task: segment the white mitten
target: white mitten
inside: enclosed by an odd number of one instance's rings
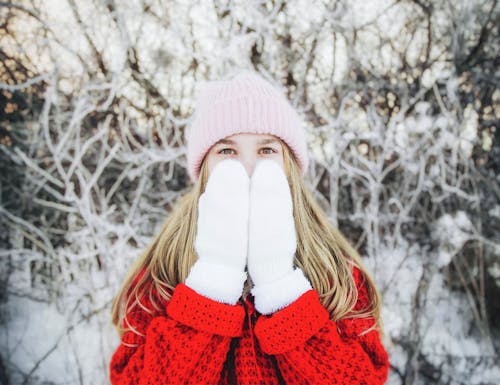
[[[291,195],[286,175],[278,163],[270,159],[266,159],[259,162],[256,166],[250,181],[250,205],[249,228],[248,265],[249,274],[254,284],[252,291],[254,296],[256,309],[263,314],[270,314],[290,304],[307,291],[311,289],[311,285],[300,269],[294,269],[294,258],[297,244]]]
[[[249,185],[249,177],[243,165],[238,161],[231,159],[226,159],[215,166],[211,173],[204,192],[200,196],[198,204],[198,213],[197,232],[194,246],[198,257],[187,278],[185,284],[200,294],[217,301],[229,304],[235,304],[241,296],[246,276],[245,270],[248,241]]]

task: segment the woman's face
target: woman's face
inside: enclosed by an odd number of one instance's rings
[[[251,176],[257,162],[261,159],[274,159],[283,169],[283,152],[281,144],[276,136],[265,134],[261,134],[245,133],[232,135],[220,140],[212,146],[207,155],[208,169],[209,175],[217,163],[225,159],[230,158],[238,160],[242,163],[250,177]]]

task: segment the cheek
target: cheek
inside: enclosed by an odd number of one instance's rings
[[[209,153],[206,159],[208,171],[209,175],[217,164],[225,159],[223,158],[225,157],[217,156],[216,155],[216,154]]]

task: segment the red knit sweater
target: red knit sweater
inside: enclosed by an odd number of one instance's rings
[[[110,364],[110,377],[112,385],[141,384],[297,384],[301,385],[310,384],[375,385],[384,384],[387,378],[389,365],[387,352],[381,343],[379,334],[375,329],[361,336],[357,335],[373,324],[373,319],[347,319],[334,322],[329,319],[329,314],[320,302],[318,294],[313,290],[308,291],[289,306],[269,316],[261,315],[256,311],[251,300],[232,306],[216,302],[198,294],[184,284],[180,284],[175,289],[171,299],[160,313],[154,310],[149,299],[144,298],[142,303],[153,310],[153,315],[139,308],[127,314],[127,320],[141,335],[128,331],[122,336],[122,342],[112,357]],[[366,289],[361,282],[359,270],[355,269],[354,274],[358,288],[358,308],[368,301]]]

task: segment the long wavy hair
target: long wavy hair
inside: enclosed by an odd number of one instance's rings
[[[285,172],[289,182],[293,203],[295,224],[297,235],[297,249],[294,264],[302,269],[319,295],[323,305],[328,311],[332,320],[336,321],[346,318],[366,318],[373,317],[374,323],[364,333],[376,328],[382,333],[380,314],[381,301],[379,293],[372,279],[363,264],[359,254],[339,231],[332,226],[323,210],[305,184],[294,156],[284,142],[280,140],[283,153]],[[157,235],[131,267],[112,303],[112,323],[117,327],[120,337],[126,330],[136,330],[126,322],[125,315],[135,307],[139,306],[149,313],[154,312],[139,301],[146,295],[157,311],[165,307],[158,300],[169,301],[175,287],[184,281],[197,258],[194,248],[197,220],[198,199],[204,190],[208,177],[207,161],[203,161],[200,171],[200,176],[192,188],[179,199]],[[364,308],[354,309],[358,299],[358,293],[352,270],[353,266],[359,269],[367,289],[369,301]]]

